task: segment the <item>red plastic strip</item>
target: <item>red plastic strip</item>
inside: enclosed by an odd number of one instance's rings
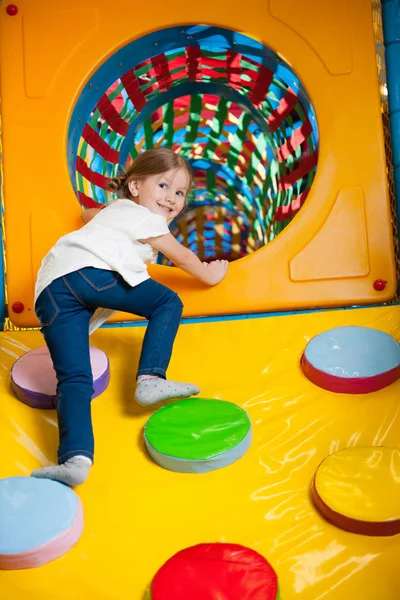
[[[181,55],[174,58],[169,61],[169,67],[170,71],[171,71],[178,68],[182,68],[186,67],[187,62],[187,58],[185,55]]]
[[[241,80],[241,65],[242,55],[230,50],[227,53],[227,75],[228,81],[234,88],[237,87],[241,88],[242,83]]]
[[[292,89],[288,88],[286,95],[281,100],[279,106],[268,116],[267,123],[271,131],[274,132],[291,112],[295,107],[298,101],[298,97]]]
[[[89,181],[95,185],[103,189],[107,189],[107,185],[110,178],[103,176],[103,175],[92,170],[90,168],[87,164],[82,158],[78,156],[76,162],[76,168],[79,173]]]
[[[261,65],[255,86],[249,95],[249,99],[255,107],[258,107],[264,100],[266,96],[273,77],[273,71],[269,69],[263,65]]]
[[[256,87],[257,81],[257,72],[256,72],[252,70],[247,70],[242,68],[241,73],[242,74],[241,83],[242,88],[249,90],[249,95],[253,92]],[[244,78],[243,79],[243,75],[245,75],[250,79]]]
[[[168,60],[166,59],[165,54],[161,54],[152,58],[151,62],[153,66],[155,75],[158,81],[160,91],[165,91],[169,89],[172,85],[171,73],[170,73]]]
[[[293,186],[294,183],[303,177],[316,166],[318,157],[317,150],[313,154],[301,160],[299,167],[295,169],[291,172],[280,178],[278,186],[280,190],[286,190]]]
[[[226,82],[226,73],[224,72],[217,71],[214,69],[202,67],[201,73],[202,77],[209,77],[214,81],[223,80],[221,81]]]
[[[311,123],[308,118],[299,128],[295,130],[291,136],[278,150],[277,154],[279,162],[282,162],[288,158],[295,150],[299,146],[303,143],[312,132],[312,127]]]
[[[308,188],[292,201],[289,205],[277,207],[275,213],[274,220],[278,222],[284,221],[294,216],[300,209],[304,203],[308,195],[310,190]]]
[[[86,208],[101,208],[99,209],[105,208],[105,205],[103,205],[95,201],[90,197],[86,196],[83,192],[78,191],[77,193],[78,195],[79,201],[81,205],[82,206]]]
[[[129,71],[121,77],[121,81],[123,84],[130,99],[135,107],[136,111],[140,112],[146,104],[146,99],[140,87],[138,80],[133,72]]]
[[[304,374],[310,381],[321,388],[338,393],[366,394],[377,391],[395,382],[400,376],[400,365],[388,371],[371,377],[343,378],[328,374],[315,368],[307,359],[304,353],[301,359],[301,366]]]
[[[201,79],[201,75],[199,73],[199,69],[201,54],[201,50],[199,46],[190,46],[185,48],[187,58],[186,60],[188,77],[190,81],[196,81],[197,79]]]
[[[113,163],[118,164],[120,155],[120,152],[111,148],[100,136],[98,133],[87,124],[86,124],[82,132],[82,136],[89,145],[101,156],[106,160]]]
[[[108,96],[104,94],[98,103],[97,107],[99,110],[102,116],[109,126],[116,132],[124,136],[127,134],[129,128],[129,124],[121,117],[115,107],[111,102]]]
[[[202,65],[207,67],[210,68],[214,68],[225,69],[226,64],[226,60],[224,56],[220,58],[202,55],[202,59],[201,61]]]

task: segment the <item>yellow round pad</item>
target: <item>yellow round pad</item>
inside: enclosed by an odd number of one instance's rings
[[[312,488],[312,495],[314,503],[323,516],[333,524],[347,531],[368,535],[392,535],[400,533],[400,449],[375,447],[347,448],[328,457],[321,463],[316,473]]]

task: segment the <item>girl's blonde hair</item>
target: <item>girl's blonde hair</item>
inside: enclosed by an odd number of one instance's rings
[[[122,192],[121,196],[127,198],[133,199],[128,186],[129,182],[133,180],[143,180],[148,176],[161,174],[173,169],[181,169],[185,171],[189,178],[189,191],[193,184],[193,177],[191,169],[188,163],[185,159],[168,148],[160,147],[146,151],[138,156],[129,167],[126,172],[116,177],[110,179],[108,183],[108,189],[113,192]]]

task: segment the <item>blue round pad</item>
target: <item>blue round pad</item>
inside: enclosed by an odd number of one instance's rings
[[[382,331],[370,328],[357,326],[344,326],[329,330],[318,335],[311,340],[306,347],[302,361],[303,369],[309,378],[322,387],[336,391],[353,391],[349,389],[335,389],[335,378],[339,381],[347,380],[344,385],[351,385],[351,381],[355,382],[361,392],[373,391],[391,383],[400,376],[400,345],[393,337]]]
[[[79,538],[83,528],[83,514],[81,502],[75,492],[63,484],[47,479],[39,479],[31,477],[11,477],[0,480],[0,569],[19,569],[39,566],[63,554],[71,548]]]

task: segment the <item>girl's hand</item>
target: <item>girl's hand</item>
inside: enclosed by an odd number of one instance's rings
[[[229,263],[225,260],[217,260],[210,263],[202,263],[198,257],[190,250],[186,248],[175,239],[173,235],[170,233],[159,237],[137,240],[140,242],[147,243],[151,245],[156,251],[161,252],[168,258],[178,267],[207,285],[213,286],[219,283],[226,275]]]
[[[226,276],[229,263],[227,260],[216,260],[209,263],[203,261],[203,264],[207,269],[206,275],[208,280],[207,283],[210,285],[215,285],[221,282],[224,278]]]

